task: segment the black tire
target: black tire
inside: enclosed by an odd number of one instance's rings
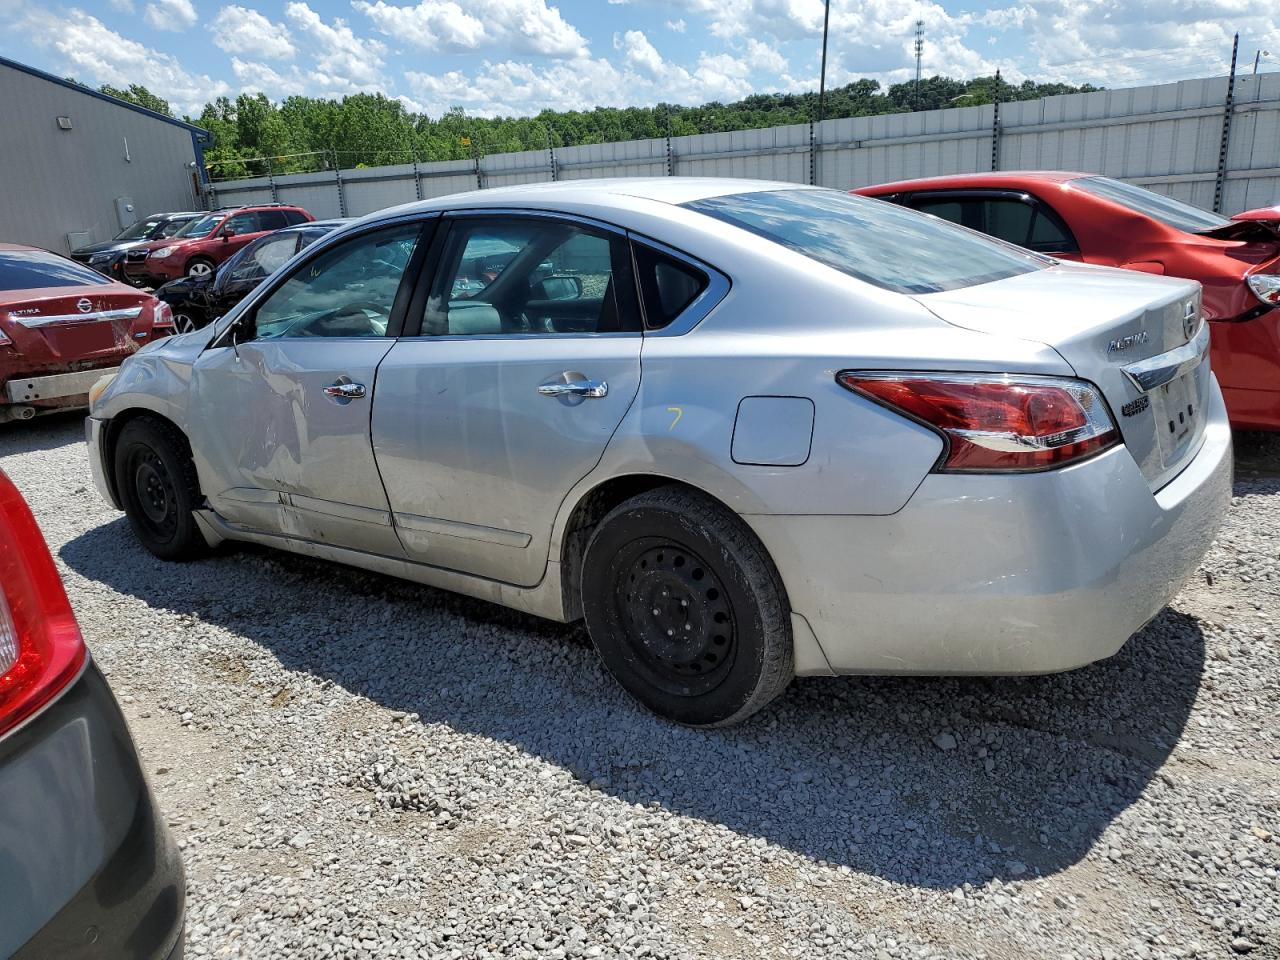
[[[118,493],[131,526],[141,542],[154,556],[171,561],[186,561],[206,555],[210,550],[191,512],[201,503],[197,475],[186,438],[172,425],[153,417],[140,417],[125,423],[115,445],[114,468]]]
[[[594,530],[585,551],[581,581],[584,616],[588,632],[606,668],[631,695],[654,713],[683,724],[700,727],[725,726],[741,721],[765,706],[784,690],[795,673],[789,604],[777,570],[754,534],[736,515],[708,496],[678,486],[665,486],[636,496],[609,512]]]
[[[188,261],[184,269],[184,275],[188,277],[205,276],[217,269],[216,265],[211,259],[204,257],[196,257]]]

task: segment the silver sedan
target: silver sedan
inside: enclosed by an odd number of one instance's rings
[[[1053,261],[891,204],[793,184],[676,178],[573,182],[487,190],[387,210],[358,221],[301,252],[216,325],[142,348],[94,391],[87,433],[97,484],[155,555],[176,561],[201,556],[223,540],[251,541],[450,589],[564,622],[582,618],[607,669],[638,701],[687,725],[727,725],[760,710],[797,675],[877,673],[1026,674],[1065,670],[1109,656],[1164,606],[1200,561],[1230,501],[1231,440],[1194,282]]]

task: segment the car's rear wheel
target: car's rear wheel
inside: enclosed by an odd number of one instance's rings
[[[765,706],[785,689],[795,669],[788,603],[780,577],[760,542],[739,518],[711,498],[685,488],[669,486],[644,493],[621,504],[604,517],[591,536],[583,559],[582,590],[584,615],[589,634],[606,668],[631,695],[660,716],[691,726],[720,726],[738,722]]]
[[[215,269],[215,265],[212,260],[201,257],[196,257],[189,261],[186,266],[186,276],[190,277],[201,278],[211,275]]]
[[[200,501],[198,481],[187,441],[176,428],[151,417],[140,417],[125,424],[116,443],[114,461],[117,489],[134,532],[149,551],[161,559],[179,561],[205,556],[209,549],[192,513]]]

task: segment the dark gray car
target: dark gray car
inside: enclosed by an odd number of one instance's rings
[[[204,211],[187,211],[152,214],[137,221],[109,240],[77,248],[70,253],[73,259],[117,280],[126,280],[123,270],[123,258],[126,251],[147,242],[172,236],[180,229],[192,220],[205,215]]]
[[[0,471],[0,958],[120,958],[124,960],[173,960],[182,956],[185,892],[183,865],[145,780],[125,720],[103,676],[88,654],[48,549],[30,511],[8,477]]]

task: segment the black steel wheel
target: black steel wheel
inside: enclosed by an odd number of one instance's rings
[[[115,444],[114,468],[117,491],[134,532],[151,553],[166,560],[188,560],[208,553],[208,546],[196,523],[192,512],[200,501],[198,480],[185,437],[172,424],[145,415],[131,420],[122,427]]]
[[[784,689],[794,673],[789,610],[780,578],[759,541],[740,519],[710,497],[673,485],[641,494],[611,511],[596,527],[585,551],[581,584],[585,620],[592,639],[607,669],[637,700],[661,716],[693,726],[715,726],[738,722],[763,707]]]
[[[676,695],[694,695],[714,689],[730,673],[736,646],[736,626],[729,595],[712,568],[691,549],[668,538],[642,538],[631,542],[614,556],[610,569],[615,619],[623,625],[625,641],[631,646],[636,667],[655,685]]]

